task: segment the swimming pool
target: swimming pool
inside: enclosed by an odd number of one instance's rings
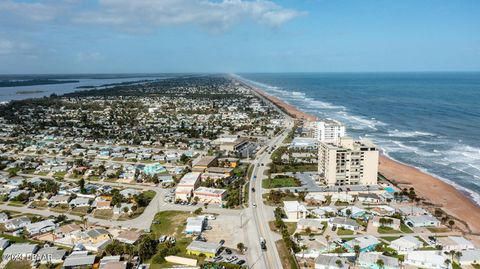
[[[392,187],[387,187],[385,188],[384,188],[387,192],[392,193],[396,192],[395,191]]]

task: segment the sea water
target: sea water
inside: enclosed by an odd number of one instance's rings
[[[480,205],[480,73],[305,73],[279,73],[275,74],[238,74],[273,95],[307,112],[322,118],[331,118],[339,120],[345,124],[349,135],[358,138],[368,138],[380,146],[385,154],[396,160],[416,167],[425,172],[432,174],[453,185],[470,196],[475,201]]]

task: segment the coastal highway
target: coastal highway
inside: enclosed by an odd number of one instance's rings
[[[261,185],[265,170],[270,162],[271,154],[268,149],[273,146],[281,144],[288,134],[288,131],[284,131],[274,138],[268,144],[267,149],[251,162],[254,168],[250,181],[249,198],[249,207],[245,212],[246,215],[244,229],[247,239],[249,268],[283,268],[275,243],[281,237],[269,229],[269,221],[273,220],[273,208],[265,205],[262,196],[265,192]],[[265,251],[260,248],[260,238],[265,238],[267,248]],[[252,191],[252,187],[255,188],[256,191]]]

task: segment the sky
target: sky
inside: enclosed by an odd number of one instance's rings
[[[53,73],[146,73],[169,72],[389,72],[422,71],[480,71],[480,1],[476,0],[0,0],[0,74]]]

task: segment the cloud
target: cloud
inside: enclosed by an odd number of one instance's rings
[[[212,29],[218,29],[222,30],[227,29],[240,22],[248,20],[274,27],[279,26],[305,13],[285,8],[271,1],[265,0],[248,1],[244,0],[224,0],[220,1],[200,0],[137,0],[133,1],[129,0],[99,0],[99,5],[93,10],[89,10],[81,13],[73,19],[74,22],[85,24],[97,24],[115,27],[124,30],[146,30],[164,26],[177,25],[195,25]]]
[[[29,44],[23,42],[19,42],[7,39],[1,39],[0,37],[0,55],[22,54],[27,54],[29,51],[31,47]]]
[[[22,19],[26,19],[35,22],[45,22],[54,20],[58,16],[60,15],[63,8],[63,3],[58,3],[56,4],[49,1],[37,2],[18,2],[11,0],[0,0],[0,15],[5,14],[11,15]]]

